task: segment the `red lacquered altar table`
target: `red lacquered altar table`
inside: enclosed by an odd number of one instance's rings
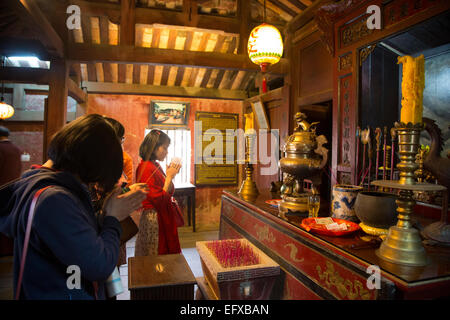
[[[429,262],[425,267],[414,267],[395,264],[380,259],[375,253],[376,247],[356,248],[365,243],[359,237],[365,234],[361,231],[346,236],[336,237],[312,234],[300,227],[301,221],[304,217],[294,216],[282,218],[278,216],[278,209],[269,205],[265,201],[272,198],[270,192],[262,192],[254,202],[245,201],[237,194],[237,190],[225,190],[222,196],[222,203],[219,239],[246,238],[279,264],[283,272],[275,286],[271,298],[277,299],[431,299],[450,296],[450,247],[425,246]],[[370,265],[379,267],[381,277],[379,289],[370,289],[367,285],[367,279],[372,275],[366,271]],[[327,208],[321,208],[319,216],[329,216]],[[423,226],[431,221],[414,216]]]

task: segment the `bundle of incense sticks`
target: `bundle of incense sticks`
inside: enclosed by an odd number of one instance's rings
[[[216,258],[220,265],[225,268],[229,268],[241,266],[246,266],[259,264],[260,260],[258,256],[249,245],[241,243],[241,240],[216,240],[206,244],[207,247]]]

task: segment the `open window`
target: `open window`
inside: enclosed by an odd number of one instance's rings
[[[173,183],[176,185],[190,183],[191,159],[191,131],[186,129],[170,129],[166,130],[160,130],[167,134],[170,138],[171,142],[169,146],[167,159],[160,163],[163,170],[165,171],[167,166],[170,162],[172,158],[177,157],[182,158],[182,166],[180,170],[179,174],[177,174]],[[145,136],[150,132],[150,129],[145,129]]]

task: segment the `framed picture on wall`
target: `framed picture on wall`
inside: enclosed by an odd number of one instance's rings
[[[264,106],[263,102],[261,98],[260,98],[255,102],[251,102],[252,109],[259,127],[259,129],[265,129],[269,130],[270,128],[269,122]]]
[[[151,102],[149,116],[149,127],[169,128],[173,128],[188,127],[189,114],[190,104],[189,102],[173,101],[163,101],[155,100]]]

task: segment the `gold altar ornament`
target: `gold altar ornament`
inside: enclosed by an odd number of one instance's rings
[[[401,106],[402,104],[400,121],[406,124],[410,122],[414,124],[420,123],[422,122],[423,104],[423,92],[425,85],[424,56],[420,55],[419,57],[415,58],[407,56],[398,57],[398,64],[403,64],[402,77],[402,86],[401,84],[402,93]]]
[[[283,184],[280,191],[282,200],[279,206],[279,211],[281,215],[288,213],[308,213],[308,197],[310,193],[304,191],[303,186],[303,179],[309,179],[313,183],[312,190],[314,194],[318,194],[319,186],[321,181],[320,176],[322,168],[325,166],[328,156],[328,150],[322,145],[327,143],[326,137],[322,135],[316,137],[316,126],[319,122],[310,123],[306,121],[306,115],[300,112],[295,115],[297,125],[292,135],[288,137],[282,151],[286,154],[280,161],[280,170],[284,173]]]
[[[246,175],[245,179],[242,183],[240,188],[238,192],[243,199],[247,201],[252,202],[256,199],[259,194],[256,184],[252,179],[253,171],[254,171],[251,159],[254,152],[254,138],[256,138],[256,133],[254,129],[247,128],[245,135],[246,154],[245,159],[245,171]]]

